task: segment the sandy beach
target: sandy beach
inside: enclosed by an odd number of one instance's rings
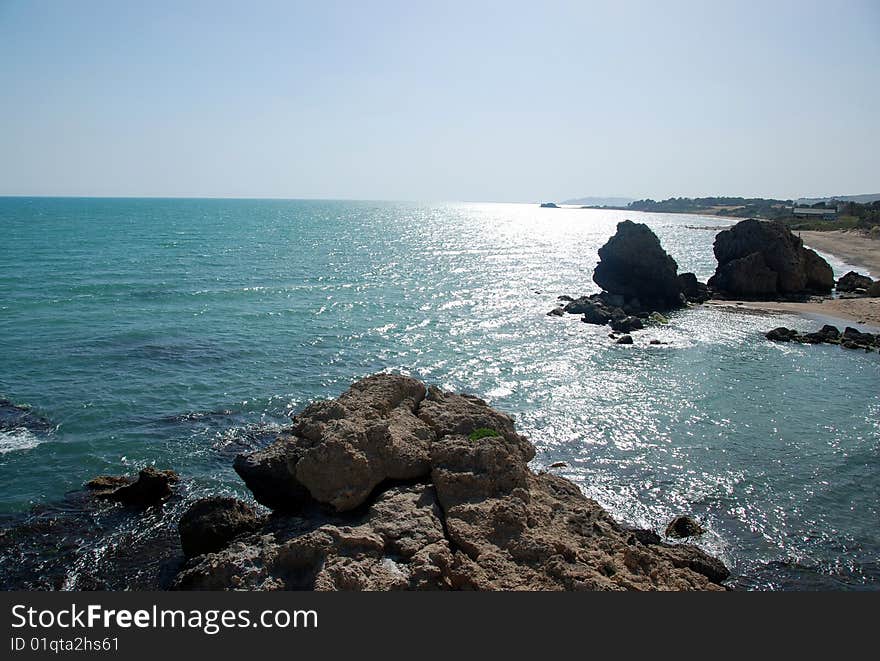
[[[859,266],[868,271],[875,280],[880,277],[880,240],[870,238],[866,233],[854,230],[823,231],[806,231],[796,232],[808,247],[824,252],[830,253],[852,264]]]
[[[838,320],[842,323],[852,324],[866,331],[874,332],[880,328],[880,298],[861,298],[857,299],[818,299],[806,302],[745,301],[723,300],[715,300],[705,303],[714,307],[728,308],[740,310],[744,309],[797,314],[807,317],[813,317],[832,320]]]

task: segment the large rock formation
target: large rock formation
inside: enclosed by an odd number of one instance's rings
[[[314,404],[295,417],[293,426],[267,451],[242,457],[235,465],[257,497],[277,510],[254,534],[239,535],[222,549],[192,558],[174,581],[177,589],[300,589],[333,590],[441,589],[520,590],[593,589],[614,590],[725,589],[719,584],[729,575],[723,564],[693,546],[663,544],[655,533],[625,529],[570,482],[554,475],[533,473],[527,465],[536,452],[530,442],[516,432],[512,419],[476,397],[445,392],[407,377],[383,374],[362,379],[338,399]]]
[[[718,233],[714,243],[714,252],[718,262],[716,272],[709,281],[708,286],[724,296],[754,299],[771,299],[781,297],[829,293],[834,285],[833,271],[826,261],[813,251],[803,247],[801,239],[795,236],[783,223],[750,219],[739,222],[732,228]]]
[[[683,283],[679,280],[676,261],[664,251],[656,235],[645,225],[626,220],[618,224],[616,234],[598,251],[600,259],[593,276],[594,281],[608,293],[620,295],[627,301],[638,300],[643,308],[649,310],[661,310],[677,308],[684,306]]]

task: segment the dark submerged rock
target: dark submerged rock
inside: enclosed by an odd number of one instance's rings
[[[644,325],[640,318],[635,316],[626,316],[622,318],[611,319],[611,327],[615,332],[626,333],[630,333],[636,330],[644,329]]]
[[[616,344],[630,345],[634,343],[633,338],[629,335],[623,335],[616,340]]]
[[[30,406],[24,405],[18,405],[7,399],[0,398],[0,431],[7,431],[20,428],[23,428],[33,432],[44,433],[50,432],[54,429],[54,425],[46,418],[34,412]]]
[[[168,498],[172,493],[172,485],[180,481],[177,473],[171,470],[158,470],[150,465],[139,472],[138,477],[134,482],[127,484],[105,494],[98,493],[97,495],[134,507],[146,507],[157,504]]]
[[[798,336],[798,332],[793,329],[789,329],[785,327],[779,327],[767,332],[765,336],[768,340],[779,342],[790,342]]]
[[[241,501],[234,498],[220,497],[211,497],[196,501],[182,516],[178,525],[181,543],[185,555],[190,557],[219,551],[238,535],[255,531],[259,526],[260,520],[253,508]]]
[[[125,476],[102,475],[94,478],[85,483],[86,489],[95,492],[95,496],[105,495],[121,487],[133,483],[133,478]]]
[[[668,525],[665,532],[667,537],[677,539],[688,538],[701,535],[705,533],[704,529],[696,520],[691,517],[682,515],[674,518]]]

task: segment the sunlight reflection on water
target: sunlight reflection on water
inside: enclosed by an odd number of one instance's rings
[[[36,404],[62,426],[52,443],[0,455],[0,489],[5,509],[21,509],[30,500],[53,498],[98,472],[120,472],[122,454],[130,465],[155,461],[195,477],[194,494],[216,489],[248,495],[230,468],[228,449],[259,442],[259,430],[284,422],[284,415],[318,397],[337,396],[353,379],[382,369],[409,373],[448,389],[476,393],[512,415],[538,448],[535,468],[564,460],[568,467],[558,470],[627,523],[662,530],[673,515],[685,512],[702,517],[710,532],[701,543],[731,564],[746,586],[824,585],[825,575],[855,585],[880,581],[878,526],[880,519],[880,394],[880,359],[827,346],[776,345],[765,341],[761,333],[779,324],[808,330],[814,323],[794,317],[697,307],[671,314],[669,324],[635,333],[635,346],[615,346],[606,329],[581,323],[577,317],[546,317],[560,294],[581,295],[599,290],[591,281],[598,250],[625,217],[650,224],[680,267],[704,280],[714,271],[713,231],[688,227],[728,226],[730,221],[711,218],[495,204],[409,204],[214,200],[153,202],[93,201],[67,214],[67,251],[60,255],[40,245],[42,236],[25,215],[8,218],[11,260],[0,266],[0,285],[12,294],[0,326],[2,391]],[[188,425],[158,424],[159,419],[193,411],[232,411]],[[149,210],[150,222],[129,222]]]

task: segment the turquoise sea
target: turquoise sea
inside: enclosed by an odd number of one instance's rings
[[[651,225],[682,270],[706,278],[714,271],[713,228],[731,224],[718,218],[572,209],[540,209],[536,205],[247,200],[0,198],[0,396],[48,420],[50,431],[15,428],[0,432],[0,514],[17,517],[39,503],[56,501],[96,474],[130,472],[150,463],[182,473],[189,498],[220,491],[250,497],[230,466],[235,453],[265,445],[289,414],[314,399],[338,395],[354,379],[380,370],[402,371],[449,389],[476,393],[511,414],[539,449],[534,468],[565,460],[563,473],[625,523],[661,530],[679,512],[698,515],[710,530],[700,544],[729,563],[738,587],[878,589],[880,580],[880,356],[829,346],[778,345],[764,340],[762,333],[779,324],[814,331],[818,320],[695,307],[672,315],[670,324],[637,333],[635,346],[614,346],[606,329],[581,323],[577,316],[546,317],[558,295],[597,292],[591,278],[598,250],[625,217]],[[849,266],[833,260],[838,275]],[[653,337],[670,344],[648,346]]]

